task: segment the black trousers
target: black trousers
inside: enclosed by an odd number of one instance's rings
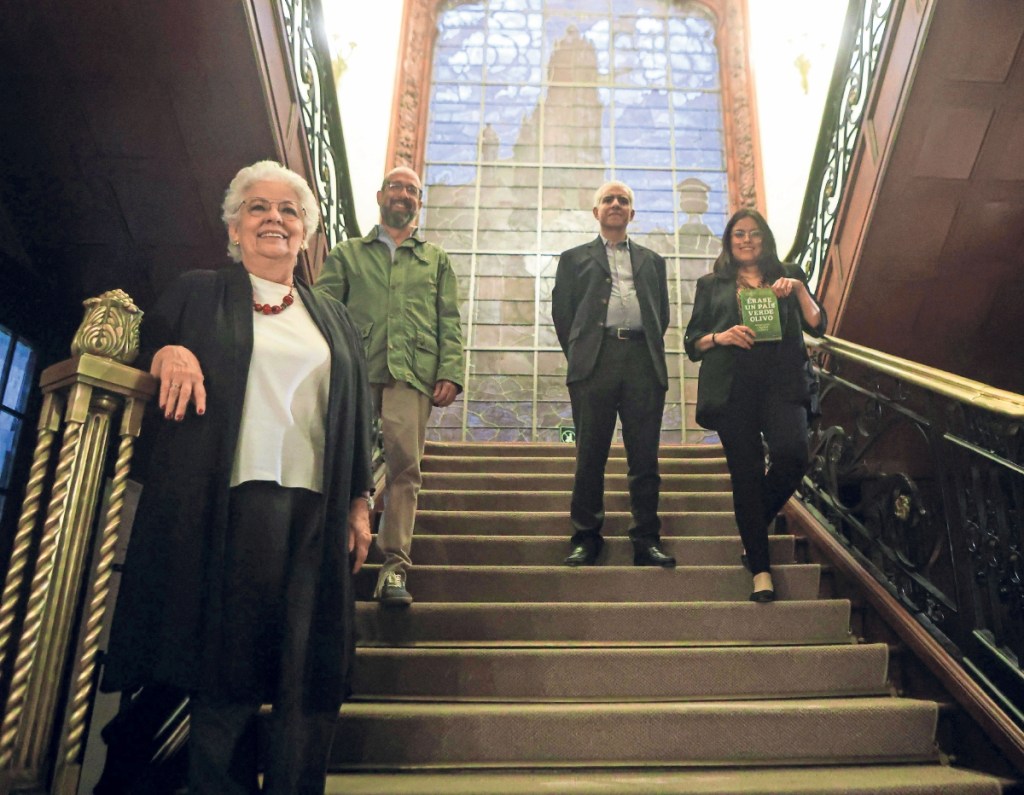
[[[627,458],[630,501],[633,523],[629,533],[631,539],[658,541],[661,527],[658,511],[660,480],[658,469],[658,455],[665,391],[656,376],[647,343],[644,339],[624,340],[605,337],[592,374],[587,379],[568,385],[576,434],[577,458],[570,516],[574,532],[572,543],[592,543],[599,546],[604,518],[604,485],[605,471],[617,417],[621,419],[623,440]]]
[[[247,482],[231,490],[229,531],[224,588],[225,621],[224,668],[231,682],[191,695],[189,766],[190,793],[194,795],[240,795],[258,792],[256,720],[261,705],[266,699],[272,703],[263,793],[322,795],[325,787],[327,758],[338,715],[337,704],[314,710],[307,702],[305,689],[309,634],[316,603],[317,573],[321,570],[323,501],[320,495],[304,489],[286,488],[270,482]],[[248,683],[247,692],[239,692],[238,682]]]
[[[773,343],[762,343],[751,350],[738,352],[729,402],[718,429],[731,477],[736,521],[753,574],[770,571],[768,526],[798,486],[808,466],[807,421],[805,403],[786,398],[794,393],[793,387],[781,379],[792,376],[791,368],[779,366],[781,350]],[[766,467],[765,445],[768,451],[768,462]]]

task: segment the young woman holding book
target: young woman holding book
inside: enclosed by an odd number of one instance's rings
[[[685,334],[685,350],[692,361],[702,361],[698,384],[696,419],[701,426],[717,431],[724,449],[732,482],[735,516],[753,579],[752,602],[771,602],[775,597],[770,568],[768,526],[797,487],[807,467],[807,405],[809,393],[805,367],[808,357],[803,341],[803,330],[816,337],[825,334],[826,315],[807,287],[802,269],[779,261],[773,234],[763,216],[753,209],[735,212],[724,229],[721,252],[711,272],[697,280],[692,315]],[[742,305],[755,296],[759,312],[763,314],[766,295],[777,297],[778,339],[767,340],[743,321]],[[765,445],[770,463],[765,467]]]

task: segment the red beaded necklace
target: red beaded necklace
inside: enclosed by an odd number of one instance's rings
[[[289,285],[289,291],[283,298],[280,305],[263,304],[254,301],[253,306],[254,312],[266,315],[275,315],[281,313],[288,307],[294,303],[294,299],[293,295],[294,291],[293,285]]]

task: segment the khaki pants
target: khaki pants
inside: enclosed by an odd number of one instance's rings
[[[371,384],[375,407],[381,419],[386,470],[386,486],[384,494],[384,510],[375,543],[385,556],[374,596],[378,597],[384,578],[392,571],[406,572],[412,565],[410,554],[415,522],[418,495],[421,485],[420,463],[424,453],[426,428],[432,406],[431,398],[404,382],[392,381],[387,384]]]

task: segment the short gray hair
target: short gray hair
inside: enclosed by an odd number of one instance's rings
[[[601,198],[609,186],[614,185],[621,186],[629,198],[631,208],[635,209],[635,196],[633,190],[625,183],[619,180],[610,180],[601,185],[594,193],[593,207],[596,208],[599,206]]]
[[[238,220],[241,205],[250,186],[258,181],[274,181],[283,183],[295,192],[299,199],[299,203],[303,211],[304,241],[307,246],[314,235],[319,224],[319,205],[304,177],[271,159],[257,162],[238,171],[227,189],[222,205],[222,219],[227,229]],[[232,260],[237,262],[241,261],[241,252],[237,246],[232,246],[229,238],[228,253]]]

